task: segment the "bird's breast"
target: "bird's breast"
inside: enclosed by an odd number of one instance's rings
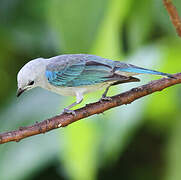
[[[92,92],[105,88],[109,86],[110,82],[104,82],[106,83],[101,83],[93,85],[84,86],[74,87],[68,87],[54,86],[50,84],[45,88],[48,89],[48,90],[56,93],[61,95],[68,96],[76,96],[76,93],[79,92],[83,94],[89,93]]]

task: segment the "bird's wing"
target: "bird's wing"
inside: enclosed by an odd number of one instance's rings
[[[102,62],[94,56],[87,56],[89,57],[78,58],[74,57],[70,57],[66,59],[59,61],[58,60],[54,61],[48,65],[47,64],[46,72],[46,76],[48,80],[49,83],[55,86],[73,87],[80,86],[93,85],[93,84],[105,82],[110,81],[114,81],[121,80],[119,75],[119,77],[113,73],[113,68],[110,64],[106,64],[104,61]],[[128,78],[123,76],[121,77],[124,81]]]

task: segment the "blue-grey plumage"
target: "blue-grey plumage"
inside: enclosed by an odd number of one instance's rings
[[[164,73],[158,71],[147,69],[118,61],[113,61],[108,59],[102,58],[98,56],[85,54],[69,54],[65,55],[62,55],[46,59],[41,58],[33,60],[28,63],[20,70],[18,79],[19,85],[25,87],[25,84],[31,80],[25,78],[27,82],[23,82],[22,77],[28,74],[34,74],[31,72],[36,72],[37,76],[41,76],[34,78],[33,82],[36,82],[36,86],[39,86],[63,95],[76,95],[77,101],[68,107],[68,109],[79,103],[83,100],[83,95],[86,93],[98,90],[99,89],[106,88],[102,98],[106,99],[106,94],[110,86],[119,84],[129,82],[139,81],[140,80],[132,76],[139,74],[152,74],[166,76],[172,78],[174,77],[170,74]],[[44,72],[44,75],[41,74]],[[35,87],[35,84],[32,86]],[[40,75],[39,71],[41,71]]]
[[[98,56],[93,55],[81,54],[75,54],[71,55],[62,55],[52,59],[50,63],[47,65],[46,72],[46,76],[48,79],[49,83],[55,86],[70,87],[75,87],[82,86],[91,85],[99,83],[114,81],[122,81],[122,78],[125,82],[125,77],[128,81],[128,77],[138,74],[153,74],[165,76],[169,77],[173,77],[169,74],[160,72],[152,70],[146,69],[129,64],[120,62],[121,61],[114,61],[107,59],[102,58]]]

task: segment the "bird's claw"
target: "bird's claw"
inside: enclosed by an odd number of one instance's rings
[[[101,101],[109,101],[113,99],[111,97],[103,96],[102,96],[100,100]]]
[[[63,112],[63,113],[75,115],[73,116],[77,115],[76,114],[74,110],[70,110],[65,108]]]

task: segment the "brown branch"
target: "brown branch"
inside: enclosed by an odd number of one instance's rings
[[[128,91],[118,95],[112,97],[111,96],[112,100],[106,101],[101,101],[86,105],[86,106],[75,111],[76,115],[74,116],[70,114],[63,114],[43,121],[27,127],[22,127],[17,130],[3,133],[0,134],[0,144],[6,143],[12,141],[17,141],[17,142],[27,137],[47,132],[54,129],[61,127],[64,127],[74,122],[79,120],[93,115],[96,114],[102,113],[107,110],[124,104],[128,104],[142,97],[150,94],[157,91],[160,91],[168,87],[181,83],[181,73],[178,73],[173,76],[177,78],[176,79],[172,78],[164,78],[157,80],[152,81],[149,83],[145,85],[134,88]]]
[[[172,22],[172,23],[176,29],[176,31],[179,37],[180,36],[181,38],[181,20],[177,11],[176,7],[173,5],[172,0],[163,0],[163,2],[169,14],[170,18]]]

